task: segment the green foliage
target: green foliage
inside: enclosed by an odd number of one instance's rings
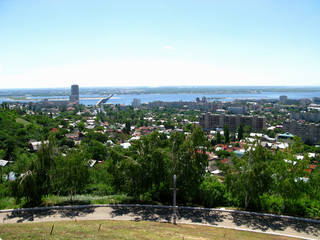
[[[37,157],[37,154],[25,152],[26,153],[22,153],[17,156],[13,164],[8,167],[9,170],[14,172],[20,174],[27,172],[30,168],[33,162],[36,161]]]
[[[252,131],[252,129],[251,125],[245,125],[243,128],[244,132],[244,136],[247,137],[249,136]]]
[[[108,139],[107,134],[86,130],[83,122],[78,123],[78,130],[87,132],[80,146],[65,137],[70,129],[62,128],[52,136],[51,129],[61,123],[69,128],[69,120],[63,119],[77,120],[83,117],[67,111],[61,112],[60,116],[51,117],[47,114],[25,115],[24,111],[0,109],[0,158],[14,161],[3,169],[3,173],[16,172],[17,181],[0,184],[0,204],[13,206],[5,196],[14,195],[20,207],[26,203],[36,205],[41,203],[47,195],[58,194],[73,196],[77,193],[87,193],[101,196],[94,202],[105,203],[104,195],[122,193],[129,195],[131,200],[147,203],[169,203],[172,199],[173,174],[177,174],[178,204],[198,204],[209,207],[224,206],[235,206],[260,211],[319,217],[320,170],[319,165],[310,176],[307,170],[311,161],[306,155],[304,160],[297,160],[296,155],[311,152],[320,153],[320,148],[303,144],[296,137],[288,150],[272,153],[257,144],[240,159],[226,151],[216,152],[220,158],[232,156],[233,166],[218,166],[226,172],[224,181],[220,182],[213,177],[206,176],[205,171],[208,161],[206,152],[211,152],[211,146],[201,129],[192,124],[183,125],[182,118],[197,120],[199,112],[187,110],[180,111],[174,108],[166,109],[141,110],[135,111],[131,108],[125,111],[114,112],[110,106],[104,106],[108,116],[96,118],[113,124],[117,123],[126,124],[126,129],[132,126],[152,125],[144,118],[152,116],[159,124],[164,121],[168,128],[173,128],[175,121],[179,122],[179,127],[191,133],[187,134],[173,131],[169,139],[166,134],[154,132],[132,143],[130,149],[124,149],[119,146],[110,147],[104,145]],[[28,152],[29,139],[44,140],[49,139],[49,144],[44,144],[37,153]],[[227,142],[229,134],[223,136],[218,131],[212,144]],[[113,133],[115,142],[125,140],[129,135]],[[88,159],[104,161],[89,169]],[[243,126],[243,136],[248,135],[251,131],[250,126]],[[319,157],[312,158],[312,164],[319,164]],[[65,196],[64,204],[70,204],[70,197]],[[241,139],[241,130],[239,126],[237,138]],[[88,203],[93,201],[78,200],[82,203]],[[95,130],[103,130],[99,125]],[[62,151],[67,156],[62,156]]]
[[[107,164],[112,183],[118,191],[126,192],[130,195],[145,201],[151,196],[153,201],[167,201],[169,196],[171,196],[171,192],[169,188],[173,185],[172,180],[173,174],[177,174],[177,185],[179,188],[179,199],[184,202],[191,202],[195,196],[204,177],[207,160],[206,150],[209,145],[201,129],[197,127],[188,138],[182,133],[174,132],[169,140],[157,132],[144,136],[139,140],[133,142],[132,147],[127,150],[121,150],[111,149]]]
[[[112,176],[108,171],[108,166],[107,162],[103,162],[95,165],[91,168],[89,169],[90,183],[87,187],[87,192],[96,195],[107,195],[114,194],[115,192],[113,185],[111,183]]]
[[[242,124],[240,124],[238,128],[238,141],[239,141],[243,138],[244,130]]]
[[[107,158],[108,152],[107,147],[100,142],[96,140],[90,140],[88,143],[83,145],[84,147],[84,151],[86,151],[91,159],[97,160],[100,161],[104,160]]]
[[[129,120],[127,120],[125,126],[124,132],[127,134],[129,134],[131,130],[131,121]]]
[[[23,197],[25,197],[28,203],[35,205],[41,202],[42,196],[46,195],[50,192],[52,188],[51,181],[54,175],[55,160],[58,154],[53,136],[49,139],[49,143],[46,144],[42,142],[40,149],[37,153],[36,158],[32,159],[28,170],[24,173],[12,183],[12,191],[15,197],[19,200]]]
[[[310,196],[314,199],[320,199],[320,169],[319,164],[317,167],[310,176],[310,180],[309,185],[310,185],[309,192]]]
[[[108,163],[109,165],[109,171],[113,178],[113,182],[117,189],[128,193],[133,196],[138,197],[142,194],[149,191],[155,186],[160,186],[161,184],[168,185],[168,169],[170,161],[168,153],[169,152],[161,148],[165,146],[167,140],[162,140],[157,132],[155,132],[143,137],[139,141],[135,141],[132,147],[129,151],[117,152],[111,149],[110,159]]]
[[[185,202],[192,202],[196,196],[199,188],[204,178],[205,174],[205,170],[208,165],[208,157],[206,152],[210,147],[209,143],[204,135],[203,131],[199,127],[194,129],[190,136],[186,140],[184,134],[178,133],[173,134],[170,139],[172,143],[172,157],[174,164],[174,172],[177,177],[177,185],[179,189],[179,193],[177,197],[180,201]]]
[[[84,122],[81,121],[81,123],[80,121],[77,125],[77,127],[81,133],[82,132],[85,130],[85,126]]]
[[[216,144],[221,144],[222,143],[221,138],[221,136],[220,131],[217,131],[216,136]]]
[[[284,213],[292,215],[300,216],[319,217],[320,215],[320,201],[314,200],[309,200],[305,198],[299,198],[297,199],[290,199],[287,201],[286,208]]]
[[[228,125],[225,124],[224,126],[224,130],[225,142],[226,144],[230,142],[230,138],[229,140],[230,136],[230,133]]]
[[[212,177],[206,177],[204,181],[201,184],[199,190],[199,203],[205,207],[210,207],[225,206],[227,202],[226,189],[225,185],[219,182],[216,178]]]
[[[282,197],[274,195],[269,195],[271,194],[263,193],[259,198],[259,206],[257,206],[257,209],[262,209],[259,211],[273,213],[277,214],[281,213],[282,209],[282,204],[283,200]]]
[[[93,140],[98,142],[103,143],[107,142],[108,138],[108,136],[106,134],[98,132],[89,131],[86,135],[85,139],[83,141],[84,143],[88,143]]]
[[[285,212],[286,203],[288,199],[294,200],[299,198],[299,196],[308,190],[308,184],[302,179],[307,176],[308,176],[308,172],[304,170],[307,169],[309,164],[308,157],[303,160],[298,160],[295,154],[300,148],[301,144],[299,142],[295,142],[287,151],[283,152],[277,151],[277,160],[273,162],[273,167],[275,171],[273,175],[274,181],[273,190],[283,198],[283,203],[282,212]],[[299,138],[294,141],[299,141]]]
[[[56,166],[54,178],[54,185],[56,191],[60,194],[64,194],[69,193],[72,201],[72,195],[78,193],[82,193],[86,186],[89,181],[88,161],[88,157],[85,152],[80,150],[70,150],[66,156],[60,156],[56,161]]]
[[[16,122],[25,125],[23,126],[27,126],[31,123],[27,121],[26,120],[21,118],[17,118],[16,121]]]
[[[247,209],[251,200],[256,201],[260,195],[269,191],[272,181],[272,171],[270,167],[270,163],[272,156],[259,144],[257,145],[241,158],[233,158],[234,166],[229,169],[226,175],[225,181],[228,188],[233,194],[236,198],[243,199],[245,209]]]
[[[230,152],[225,150],[219,150],[221,151],[217,151],[216,153],[218,157],[222,159],[222,158],[226,158],[233,155],[234,154]]]

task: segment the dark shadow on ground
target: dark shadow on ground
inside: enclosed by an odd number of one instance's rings
[[[83,217],[87,215],[95,212],[95,208],[93,207],[86,207],[88,208],[71,209],[62,209],[58,210],[58,212],[62,218],[70,218],[72,219],[76,217]]]
[[[223,222],[226,217],[225,215],[220,212],[216,211],[199,210],[183,209],[179,209],[178,212],[178,219],[183,219],[192,221],[194,223],[198,223],[214,225],[218,225],[219,222]]]
[[[312,236],[319,237],[320,235],[320,223],[316,223],[295,219],[290,219],[268,216],[264,216],[252,215],[236,213],[230,213],[230,219],[238,226],[244,226],[252,229],[264,231],[270,230],[277,231],[283,231],[288,228],[291,228],[296,231],[299,232],[314,235]]]
[[[82,217],[94,212],[94,208],[90,207],[86,208],[72,209],[53,209],[45,210],[41,209],[37,210],[18,211],[14,211],[7,214],[6,218],[4,218],[4,221],[17,218],[17,223],[27,222],[29,221],[30,222],[34,221],[35,218],[40,218],[40,219],[57,214],[61,216],[63,218],[68,218],[72,219],[76,217]]]
[[[177,209],[177,220],[187,220],[193,223],[209,224],[213,226],[217,225],[222,222],[227,221],[232,222],[238,226],[256,230],[264,231],[265,232],[269,230],[276,231],[283,231],[290,227],[294,231],[312,235],[314,237],[320,237],[320,224],[318,223],[309,222],[296,219],[290,219],[268,216],[253,215],[237,213],[231,213],[216,211],[184,209]],[[169,208],[156,208],[134,207],[129,207],[113,206],[111,214],[112,218],[116,218],[118,216],[127,215],[133,217],[137,221],[141,220],[154,221],[160,221],[172,222],[173,211]]]
[[[209,224],[214,226],[225,221],[232,222],[237,226],[256,230],[265,231],[271,230],[274,231],[284,231],[289,228],[296,232],[308,234],[315,238],[320,238],[320,223],[303,221],[304,220],[282,218],[270,216],[264,216],[236,213],[231,213],[216,211],[212,211],[196,209],[177,209],[177,216],[178,222],[184,220],[194,223],[198,223]],[[133,220],[138,221],[172,222],[173,212],[172,208],[150,207],[135,207],[111,206],[111,217],[115,219],[118,217],[125,215],[132,217]],[[36,218],[43,218],[55,215],[59,215],[63,218],[73,219],[77,217],[83,217],[96,211],[98,211],[98,209],[94,207],[83,207],[85,208],[71,209],[53,209],[45,210],[41,209],[25,211],[15,211],[8,213],[6,218],[3,220],[17,219],[17,223],[32,221]]]
[[[118,216],[127,215],[133,217],[135,221],[153,221],[166,222],[170,222],[171,220],[172,215],[170,209],[164,208],[155,208],[135,207],[129,207],[113,206],[115,207],[110,207],[112,208],[111,217],[114,218]]]
[[[127,207],[115,206],[111,208],[114,210],[111,212],[111,216],[114,218],[118,216],[127,215],[133,217],[136,221],[140,220],[155,221],[159,221],[172,222],[173,216],[173,210],[169,208],[156,208],[134,207]],[[177,220],[185,219],[195,223],[202,223],[206,224],[217,225],[218,222],[222,222],[224,217],[221,213],[217,212],[212,212],[200,210],[177,209]]]

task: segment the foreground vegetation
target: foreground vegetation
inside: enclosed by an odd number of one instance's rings
[[[104,196],[84,195],[75,195],[71,201],[69,196],[49,195],[42,198],[42,202],[39,206],[43,207],[54,206],[80,205],[103,204],[126,204],[135,203],[133,198],[125,195],[108,195]],[[0,209],[16,209],[30,206],[25,198],[21,199],[18,203],[15,198],[11,197],[2,197],[0,203]]]
[[[0,237],[3,239],[79,239],[151,239],[226,239],[232,240],[243,239],[264,239],[268,240],[295,239],[293,238],[243,231],[205,226],[178,224],[180,225],[174,225],[167,223],[123,221],[64,221],[60,222],[47,222],[35,223],[13,224],[0,224]],[[50,234],[52,229],[52,236]]]

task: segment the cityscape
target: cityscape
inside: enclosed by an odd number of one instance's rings
[[[0,2],[0,239],[233,239],[320,239],[320,2],[315,0],[293,1],[264,0],[260,1],[245,0],[203,1],[190,0],[160,1],[129,0],[109,1],[92,0],[70,1],[45,1],[12,0]]]

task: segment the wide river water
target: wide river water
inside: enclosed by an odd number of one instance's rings
[[[204,96],[210,101],[225,101],[229,102],[238,99],[258,100],[259,99],[278,99],[282,95],[286,95],[290,99],[302,99],[307,98],[311,100],[313,96],[314,97],[320,97],[320,91],[314,92],[265,92],[257,94],[252,93],[244,94],[161,94],[121,95],[115,95],[106,103],[111,104],[121,104],[130,105],[135,97],[141,100],[141,103],[146,103],[154,101],[165,101],[169,102],[178,101],[194,101],[198,96],[200,99]],[[87,105],[92,105],[96,104],[98,100],[107,96],[95,95],[80,95],[80,103]],[[52,96],[48,97],[32,97],[34,102],[42,100],[46,98],[51,99],[68,100],[68,96]],[[8,101],[8,99],[0,98],[0,104],[4,101]]]

